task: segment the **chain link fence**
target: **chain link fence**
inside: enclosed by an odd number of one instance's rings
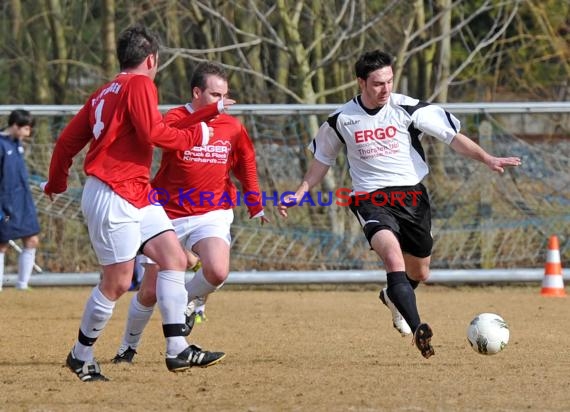
[[[433,203],[433,234],[435,242],[432,263],[433,268],[449,269],[539,267],[543,265],[547,238],[552,234],[559,235],[563,265],[570,259],[570,104],[505,104],[499,104],[448,105],[448,109],[462,121],[462,131],[492,153],[501,156],[520,156],[524,160],[521,167],[507,170],[503,175],[494,174],[483,165],[455,154],[449,147],[428,137],[422,141],[432,171],[424,182],[428,188]],[[350,187],[347,163],[341,155],[322,185],[311,194],[315,204],[292,209],[288,220],[277,217],[275,205],[285,191],[295,190],[307,169],[311,156],[306,148],[320,123],[336,108],[332,105],[236,105],[231,111],[244,122],[255,144],[260,185],[265,196],[266,210],[272,221],[270,225],[260,226],[258,221],[248,219],[246,206],[238,206],[232,232],[232,270],[271,270],[376,269],[381,265],[364,238],[357,222],[347,207],[337,205],[327,197],[340,187]],[[32,110],[38,121],[34,136],[27,144],[26,153],[32,187],[42,227],[41,245],[36,259],[44,271],[65,272],[96,271],[97,266],[80,210],[81,191],[85,178],[82,169],[84,151],[75,160],[71,170],[68,191],[51,201],[40,192],[39,183],[47,177],[52,148],[58,135],[78,106],[16,106]],[[1,106],[0,115],[4,116],[17,107]],[[8,266],[17,264],[13,255],[7,258]],[[153,170],[158,164],[161,154],[157,149]]]

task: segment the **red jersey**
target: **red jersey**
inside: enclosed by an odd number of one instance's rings
[[[188,124],[181,124],[188,130],[183,130],[167,126],[158,108],[158,99],[156,87],[152,79],[145,75],[126,73],[120,73],[110,82],[104,85],[92,94],[85,104],[65,128],[56,142],[50,165],[48,182],[45,188],[45,193],[60,193],[66,190],[69,171],[74,156],[78,153],[91,141],[84,164],[84,170],[87,175],[96,177],[110,186],[112,190],[138,208],[149,205],[148,196],[150,192],[150,169],[154,146],[175,150],[181,150],[208,143],[209,135],[205,123],[196,124],[195,119],[188,119]]]
[[[172,219],[194,215],[199,215],[213,210],[230,209],[238,205],[237,190],[231,179],[230,170],[240,182],[243,190],[243,195],[239,197],[239,202],[248,206],[250,218],[263,211],[257,173],[254,147],[245,128],[237,118],[221,113],[207,124],[214,129],[214,136],[207,145],[199,147],[189,147],[182,151],[163,151],[160,168],[152,182],[152,187],[163,189],[169,196],[169,201],[164,205],[167,215]],[[168,125],[176,125],[181,121],[186,120],[192,112],[190,104],[170,110],[164,118]],[[201,109],[191,116],[196,116],[204,110]]]

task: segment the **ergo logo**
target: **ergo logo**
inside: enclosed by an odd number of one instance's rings
[[[364,143],[371,140],[383,140],[387,138],[394,138],[397,132],[397,128],[394,126],[389,126],[385,128],[369,129],[359,130],[354,133],[354,138],[356,143]]]

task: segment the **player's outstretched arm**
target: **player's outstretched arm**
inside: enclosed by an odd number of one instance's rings
[[[209,104],[191,113],[187,110],[186,106],[180,106],[168,111],[164,117],[165,122],[169,126],[181,129],[187,128],[201,122],[208,122],[218,117],[220,113],[223,113],[236,102],[232,99],[221,99],[220,101]]]
[[[451,142],[450,147],[458,153],[464,156],[481,162],[485,164],[493,171],[503,173],[505,167],[520,166],[522,162],[519,157],[496,157],[486,152],[482,147],[466,136],[460,133],[458,133]]]
[[[74,158],[91,140],[93,136],[93,131],[89,122],[89,116],[90,104],[85,104],[64,129],[57,140],[51,157],[48,177],[48,181],[40,187],[53,201],[53,194],[57,194],[66,192],[69,173]]]

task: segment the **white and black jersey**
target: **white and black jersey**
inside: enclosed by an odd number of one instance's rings
[[[354,192],[370,192],[383,188],[397,186],[412,186],[418,184],[428,173],[428,168],[420,141],[424,133],[449,144],[460,130],[460,122],[452,115],[439,106],[420,101],[405,95],[392,93],[388,102],[380,109],[373,113],[363,107],[359,95],[346,103],[331,115],[321,126],[310,147],[317,160],[332,167],[340,150],[346,147],[347,155]]]

